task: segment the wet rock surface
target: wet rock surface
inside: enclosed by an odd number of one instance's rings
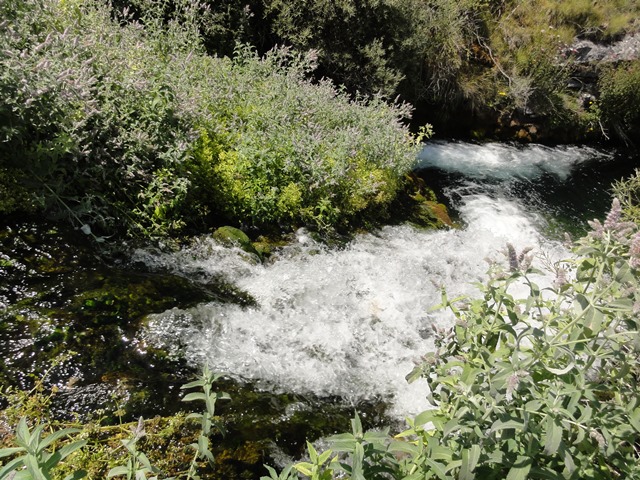
[[[569,47],[565,50],[564,54],[579,63],[602,63],[622,61],[631,61],[640,58],[640,33],[628,34],[618,41],[609,44],[597,43],[590,40],[581,39],[577,40]]]
[[[48,416],[56,420],[111,425],[134,421],[141,416],[150,421],[149,430],[158,421],[157,442],[167,441],[157,453],[160,459],[179,451],[191,441],[196,424],[188,421],[178,433],[189,441],[182,446],[165,424],[184,419],[184,412],[201,412],[203,405],[183,403],[181,386],[193,378],[197,368],[182,358],[146,341],[140,333],[148,315],[177,307],[184,308],[204,302],[233,303],[240,306],[255,305],[254,300],[226,280],[216,278],[190,279],[127,260],[126,254],[101,252],[80,233],[39,221],[10,223],[0,227],[0,354],[4,360],[0,365],[0,384],[6,397],[0,396],[0,410],[9,406],[8,387],[28,391],[44,377],[42,394],[48,398]],[[337,397],[329,398],[270,391],[238,378],[226,377],[214,386],[216,390],[229,392],[232,401],[220,403],[216,413],[228,434],[211,438],[217,465],[208,478],[258,478],[266,473],[263,464],[280,465],[301,456],[307,440],[347,430],[356,407]],[[356,406],[360,415],[369,427],[388,424],[385,400],[374,399]]]
[[[46,385],[59,391],[56,413],[61,417],[77,414],[87,416],[97,409],[110,409],[116,403],[115,392],[126,391],[126,411],[134,415],[149,411],[172,411],[181,383],[192,374],[192,368],[178,358],[170,358],[161,350],[138,340],[137,333],[148,314],[161,312],[176,306],[194,305],[206,301],[234,301],[235,297],[227,298],[224,290],[216,291],[216,285],[202,285],[177,275],[145,271],[124,263],[112,264],[104,260],[109,256],[97,250],[80,232],[62,230],[57,226],[40,222],[6,224],[0,231],[0,354],[4,359],[0,367],[0,384],[23,389],[31,388],[35,379],[47,374]]]

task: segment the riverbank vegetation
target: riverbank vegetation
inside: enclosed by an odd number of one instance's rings
[[[639,7],[632,2],[603,1],[596,6],[582,2],[510,2],[394,0],[355,2],[285,2],[270,0],[212,2],[123,0],[107,5],[97,1],[23,2],[12,0],[3,3],[1,32],[0,121],[3,136],[0,145],[0,213],[43,212],[69,221],[98,240],[115,233],[149,237],[202,231],[224,224],[286,231],[304,225],[320,230],[343,229],[388,218],[390,205],[404,186],[403,175],[410,170],[421,135],[413,139],[407,126],[413,105],[417,108],[416,121],[433,120],[445,134],[453,124],[465,135],[525,140],[634,140],[638,125],[638,47],[612,48],[638,30]],[[591,61],[578,40],[606,50],[601,61]]]
[[[318,56],[316,78],[329,77],[349,91],[367,96],[379,94],[390,100],[397,96],[415,106],[417,119],[431,121],[440,133],[471,134],[477,137],[559,142],[570,141],[635,141],[637,123],[622,122],[606,108],[600,108],[611,91],[625,92],[631,102],[636,97],[625,86],[632,79],[624,75],[640,58],[638,40],[640,8],[636,2],[604,1],[600,2],[540,0],[527,3],[508,0],[489,2],[480,0],[450,1],[397,0],[335,1],[228,0],[224,2],[206,2],[208,15],[200,27],[209,53],[228,56],[237,41],[253,44],[262,54],[277,45],[288,45],[301,52],[316,51]],[[116,3],[129,5],[141,13],[149,7],[147,0],[130,0]],[[172,8],[168,2],[163,13],[170,17]]]
[[[399,193],[406,189],[423,203],[433,203],[440,224],[450,223],[433,197],[407,179],[422,139],[432,134],[428,126],[412,134],[408,122],[414,104],[418,120],[431,119],[446,129],[457,122],[479,138],[636,141],[640,118],[640,73],[637,51],[596,62],[586,57],[577,41],[612,48],[638,30],[639,4],[612,0],[598,2],[443,0],[289,1],[265,0],[209,2],[133,0],[5,0],[0,7],[0,215],[44,214],[71,223],[77,230],[101,243],[110,237],[169,238],[230,224],[254,231],[290,231],[302,225],[321,231],[346,231],[388,219]],[[330,451],[308,444],[308,459],[276,472],[276,457],[265,443],[243,442],[213,458],[214,447],[229,419],[217,409],[216,376],[205,370],[186,399],[205,402],[194,423],[183,414],[130,422],[114,425],[117,413],[73,420],[56,418],[51,409],[59,388],[30,378],[33,390],[4,390],[0,429],[0,478],[154,478],[235,478],[236,472],[218,469],[221,464],[269,464],[269,478],[583,478],[606,479],[639,477],[640,400],[637,396],[640,241],[638,230],[638,176],[615,187],[618,200],[605,222],[593,222],[591,234],[573,243],[575,258],[549,266],[557,278],[553,287],[539,289],[527,253],[506,247],[507,267],[494,265],[480,299],[449,299],[443,291],[443,304],[457,319],[453,328],[435,331],[436,347],[408,377],[424,383],[433,407],[411,420],[404,432],[366,431],[356,415],[351,432],[330,438]],[[10,314],[41,335],[29,348],[31,362],[42,362],[40,354],[76,346],[97,346],[91,361],[105,364],[121,352],[103,340],[108,337],[128,339],[122,323],[171,306],[178,288],[193,292],[195,286],[182,278],[166,277],[167,290],[152,288],[147,275],[112,286],[92,264],[80,286],[71,284],[72,313],[52,320],[64,283],[52,282],[40,298],[24,285],[10,295],[30,297]],[[52,255],[33,256],[22,265],[2,253],[0,263],[3,274],[29,277],[38,261],[47,280],[63,273],[46,267]],[[100,323],[90,343],[73,329],[76,321]],[[190,299],[195,302],[217,297],[209,286]],[[516,285],[527,288],[523,299],[512,293]],[[233,290],[237,303],[254,301]],[[165,360],[162,352],[152,352],[156,365]],[[249,429],[242,412],[235,423]],[[237,476],[261,475],[247,469]]]
[[[359,218],[384,218],[385,210],[401,187],[402,179],[415,160],[417,142],[402,122],[411,112],[406,104],[390,104],[379,98],[353,99],[328,81],[312,83],[307,77],[316,62],[312,52],[302,55],[285,48],[272,50],[261,59],[250,46],[238,46],[230,59],[205,55],[197,28],[198,6],[189,2],[178,3],[171,19],[165,23],[152,9],[138,21],[128,16],[114,20],[111,9],[99,3],[71,0],[62,2],[8,1],[2,5],[2,74],[0,80],[2,142],[0,146],[3,198],[0,211],[39,210],[68,219],[79,229],[98,238],[120,232],[147,237],[205,230],[209,226],[226,222],[251,227],[288,227],[306,225],[319,229],[344,227]]]
[[[255,7],[272,25],[270,29],[278,40],[302,50],[319,49],[319,72],[347,85],[350,90],[371,94],[380,91],[389,98],[399,95],[417,107],[419,117],[430,120],[439,132],[474,133],[478,138],[497,136],[504,139],[567,141],[636,137],[631,123],[621,122],[606,109],[599,109],[599,100],[608,105],[608,97],[614,90],[633,102],[636,96],[624,86],[638,77],[628,69],[639,61],[639,46],[616,50],[613,54],[587,57],[588,51],[607,48],[640,29],[638,22],[640,7],[634,2],[603,1],[599,2],[540,0],[529,2],[510,1],[488,2],[476,0],[457,1],[441,0],[430,2],[415,0],[351,2],[347,0],[318,2],[265,0]],[[581,45],[581,41],[595,42],[589,46]]]

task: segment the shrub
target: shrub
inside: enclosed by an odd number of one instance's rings
[[[531,271],[511,248],[509,252],[511,271],[494,277],[482,290],[484,297],[464,305],[444,299],[456,316],[456,327],[437,336],[437,349],[412,373],[427,378],[431,393],[429,397],[436,408],[417,416],[415,426],[433,421],[434,429],[419,427],[413,429],[432,452],[440,451],[442,460],[437,466],[451,473],[473,472],[480,478],[554,478],[560,475],[567,478],[634,478],[638,473],[637,443],[640,435],[640,400],[637,395],[638,355],[633,345],[638,341],[638,322],[635,314],[640,296],[635,268],[639,267],[636,227],[621,221],[619,203],[615,204],[604,225],[594,221],[594,230],[576,246],[576,260],[555,264],[556,280],[552,288],[542,289],[534,283]],[[515,298],[508,290],[523,281],[530,293],[523,299]]]
[[[177,114],[174,90],[169,80],[170,54],[186,53],[190,40],[184,31],[182,37],[174,33],[168,48],[160,38],[170,35],[149,30],[144,33],[136,23],[121,27],[110,20],[108,9],[95,4],[70,0],[63,2],[8,2],[5,7],[11,20],[4,24],[2,63],[3,73],[0,77],[0,93],[4,101],[0,118],[5,140],[0,145],[0,160],[4,166],[24,171],[30,180],[27,186],[41,197],[46,210],[67,216],[78,226],[92,224],[109,231],[127,225],[146,232],[168,230],[162,215],[168,214],[152,207],[159,202],[167,205],[184,186],[184,180],[166,174],[185,152],[190,129]]]
[[[192,166],[201,178],[200,185],[214,185],[213,189],[200,192],[209,197],[200,201],[219,208],[225,216],[255,225],[305,223],[321,228],[333,226],[346,222],[368,209],[383,207],[393,200],[403,174],[412,167],[417,150],[414,140],[400,122],[400,117],[410,114],[406,105],[391,106],[376,98],[368,101],[350,101],[346,94],[339,91],[327,80],[312,85],[304,76],[312,67],[313,58],[297,56],[287,50],[274,50],[261,59],[249,48],[242,48],[214,81],[228,92],[224,98],[211,99],[213,123],[202,125],[200,137],[193,152]]]
[[[631,176],[626,179],[616,182],[613,187],[614,194],[621,202],[623,218],[636,224],[636,225],[640,225],[640,170],[636,170],[634,175]]]
[[[635,133],[640,126],[640,61],[622,63],[604,69],[599,80],[600,94],[599,102],[604,121],[623,138],[627,138]]]
[[[351,0],[310,2],[298,1],[265,0],[265,9],[273,23],[273,32],[285,42],[302,51],[316,49],[319,53],[320,73],[329,76],[353,92],[357,91],[367,95],[380,94],[390,98],[401,92],[410,103],[425,99],[449,106],[458,100],[460,95],[457,78],[465,68],[468,52],[478,30],[478,14],[483,4],[475,0],[460,2],[445,0],[426,2],[422,0],[371,0],[356,2]]]
[[[45,211],[67,217],[85,232],[122,230],[147,236],[178,233],[187,225],[203,229],[221,217],[233,223],[291,226],[301,222],[327,228],[346,223],[366,210],[383,212],[415,158],[416,147],[401,119],[409,114],[407,105],[389,105],[379,99],[352,101],[326,80],[313,85],[306,77],[314,63],[284,49],[274,50],[262,59],[248,47],[239,48],[234,59],[207,57],[200,41],[199,5],[188,0],[175,2],[168,20],[163,9],[143,11],[139,21],[123,12],[118,23],[105,5],[80,0],[11,2],[2,5],[6,21],[2,23],[0,93],[5,100],[0,107],[0,127],[4,139],[0,146],[0,168],[10,172],[9,179],[26,179],[25,186],[40,198]],[[12,181],[3,181],[2,187],[12,186]]]

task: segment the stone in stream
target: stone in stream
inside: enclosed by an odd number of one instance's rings
[[[254,254],[262,261],[262,255],[254,246],[248,236],[241,230],[237,228],[229,226],[224,226],[217,229],[213,234],[213,238],[220,242],[222,244],[228,246],[233,246],[238,247],[247,253]]]

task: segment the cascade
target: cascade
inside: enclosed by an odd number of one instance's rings
[[[614,173],[615,156],[585,147],[552,148],[539,146],[522,147],[500,144],[476,145],[465,143],[435,142],[425,147],[418,160],[418,169],[425,169],[426,178],[440,178],[442,195],[458,217],[462,228],[427,232],[408,225],[384,227],[378,231],[359,235],[343,249],[332,249],[317,243],[303,230],[297,232],[296,241],[277,252],[272,260],[265,264],[248,261],[242,250],[232,252],[204,237],[178,252],[167,254],[138,249],[133,260],[203,281],[223,276],[256,299],[255,307],[209,302],[187,309],[174,309],[152,316],[143,334],[145,341],[185,355],[193,362],[207,362],[215,369],[274,391],[312,393],[319,396],[337,396],[356,405],[362,400],[375,398],[390,402],[391,414],[400,418],[426,409],[425,383],[406,384],[405,375],[411,371],[414,361],[432,348],[431,325],[449,325],[451,317],[446,311],[432,311],[440,303],[442,287],[450,297],[477,294],[473,283],[484,281],[489,261],[504,261],[503,248],[509,242],[519,251],[532,246],[539,263],[562,259],[570,254],[550,228],[550,218],[561,217],[566,206],[569,218],[575,216],[568,198],[585,197],[597,203],[593,194],[579,194],[589,169],[603,169],[604,164]],[[580,204],[586,215],[606,208],[606,190],[601,205]],[[599,183],[608,181],[601,175],[593,175]]]

